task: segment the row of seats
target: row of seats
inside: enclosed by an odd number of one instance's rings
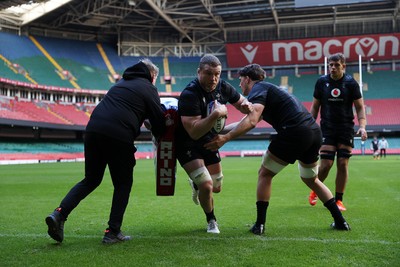
[[[11,100],[7,101],[2,101],[0,108],[0,118],[4,118],[20,120],[36,121],[59,124],[72,125],[86,125],[89,119],[93,107],[86,109],[79,108],[73,105],[66,105],[53,103],[29,102]],[[400,98],[395,99],[386,99],[366,100],[365,102],[367,113],[367,117],[368,125],[400,125],[400,116],[398,116],[398,108],[400,105]],[[228,105],[228,114],[227,124],[239,121],[244,115],[237,110],[232,105]],[[272,127],[262,120],[257,126],[257,128],[270,128]],[[303,102],[309,111],[311,106],[311,102]]]
[[[0,118],[41,122],[69,125],[86,125],[89,119],[92,108],[88,111],[80,109],[73,105],[66,105],[53,103],[33,102],[18,101],[12,100],[6,101],[2,100],[0,108]]]
[[[44,37],[20,36],[0,31],[0,38],[2,42],[0,49],[0,54],[6,61],[0,67],[0,75],[10,79],[31,82],[25,75],[18,73],[8,67],[6,60],[13,64],[17,64],[30,75],[35,82],[42,85],[51,85],[71,88],[76,86],[87,89],[107,90],[112,86],[114,79],[111,75],[113,71],[120,75],[127,67],[136,63],[141,57],[118,56],[115,46],[108,44],[99,44],[93,41],[81,41]],[[362,77],[364,94],[364,99],[375,99],[400,98],[400,92],[398,88],[400,84],[400,77],[390,64],[381,64],[367,70],[365,65]],[[197,76],[197,69],[200,57],[168,57],[166,61],[161,57],[151,57],[152,61],[160,67],[160,74],[156,84],[160,91],[167,91],[168,88],[164,80],[164,74],[172,77],[170,88],[175,92],[180,92],[191,80]],[[314,85],[319,76],[317,69],[303,67],[297,72],[293,69],[277,69],[273,75],[268,69],[266,81],[285,87],[302,101],[311,101]],[[239,80],[237,76],[237,70],[232,70],[232,74],[228,76],[227,72],[223,72],[223,77],[239,90]],[[349,65],[346,71],[358,78],[358,67],[354,65]],[[227,70],[227,61],[225,57],[220,57],[223,65],[223,70]],[[56,67],[57,65],[69,73],[65,74]],[[105,56],[101,54],[99,47],[100,45]],[[107,66],[106,62],[110,63],[112,69]]]
[[[82,142],[63,142],[59,141],[55,142],[13,142],[0,142],[0,161],[3,156],[6,159],[12,157],[16,157],[16,154],[25,153],[19,157],[27,155],[28,158],[33,156],[28,154],[56,154],[64,153],[68,154],[75,153],[83,153],[84,149],[84,146]],[[263,153],[269,144],[269,140],[234,140],[227,143],[219,150],[222,152],[235,151],[239,151],[251,153]],[[400,151],[400,138],[390,137],[385,138],[389,144],[389,148],[387,152],[390,154],[398,154]],[[154,152],[154,145],[150,142],[146,142],[144,143],[136,143],[137,152],[153,154]],[[353,154],[361,154],[361,139],[355,139]],[[370,147],[372,137],[365,142],[365,152],[368,156],[372,154]]]
[[[68,153],[83,152],[83,146],[82,142],[19,142],[8,141],[6,142],[0,142],[0,154],[15,153],[23,153],[21,152],[28,153]]]
[[[400,97],[395,99],[371,99],[365,100],[366,111],[367,121],[369,126],[400,125],[400,117],[398,113],[400,104]],[[229,124],[240,120],[244,115],[239,112],[236,108],[231,105],[228,105],[228,117],[226,123]],[[271,126],[262,120],[257,126],[257,128],[271,128]],[[302,102],[308,110],[310,110],[312,102]],[[317,120],[319,123],[319,116]],[[357,119],[354,120],[357,122]]]

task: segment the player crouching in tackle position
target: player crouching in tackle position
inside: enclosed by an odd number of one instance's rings
[[[271,125],[278,133],[272,140],[263,158],[258,174],[257,197],[257,220],[250,230],[254,234],[260,235],[264,233],[265,229],[266,215],[271,195],[272,178],[289,164],[293,164],[297,159],[301,180],[320,197],[325,206],[331,213],[334,220],[330,227],[340,230],[350,230],[349,226],[343,217],[341,212],[338,208],[331,192],[317,177],[319,149],[322,141],[321,130],[311,115],[298,99],[275,85],[263,81],[266,75],[264,70],[257,63],[246,66],[240,70],[240,86],[243,93],[253,105],[254,110],[242,119],[236,127],[225,135],[219,135],[212,141],[204,146],[209,149],[218,149],[230,140],[238,137],[255,127],[258,122],[262,119]]]
[[[196,204],[200,203],[206,216],[208,225],[207,232],[219,234],[219,230],[216,218],[214,214],[214,207],[213,192],[217,193],[221,191],[222,181],[223,177],[220,156],[217,148],[211,151],[204,148],[204,144],[210,141],[217,134],[211,131],[219,117],[227,116],[227,109],[224,104],[228,102],[243,113],[249,113],[252,107],[244,97],[237,92],[235,88],[228,83],[220,79],[221,71],[221,64],[218,58],[212,55],[208,54],[201,58],[197,73],[198,77],[191,82],[181,93],[178,104],[178,112],[181,119],[181,123],[176,132],[176,147],[177,157],[181,165],[189,176],[191,184],[193,188],[193,200]],[[215,109],[207,116],[209,102],[214,102],[215,100],[222,104],[215,104]]]

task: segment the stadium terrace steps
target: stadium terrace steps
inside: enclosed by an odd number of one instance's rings
[[[47,106],[42,103],[27,102],[17,101],[13,101],[14,105],[14,110],[18,111],[27,115],[31,118],[32,121],[46,122],[60,124],[66,124],[64,125],[72,124],[70,122],[52,114],[47,110]]]
[[[46,50],[62,68],[68,71],[76,78],[76,82],[81,88],[101,90],[108,90],[112,84],[110,69],[107,65],[98,47],[100,45],[116,73],[121,75],[124,70],[138,61],[142,57],[130,56],[119,56],[115,48],[110,44],[98,44],[92,41],[81,41],[35,36],[35,40]],[[56,68],[44,55],[40,50],[28,37],[7,33],[0,31],[0,37],[2,41],[0,48],[0,54],[12,62],[21,65],[39,85],[48,85],[71,88],[72,86],[69,80],[61,78],[56,72]],[[375,99],[400,98],[400,91],[396,89],[400,83],[400,76],[387,65],[372,65],[373,72],[368,72],[364,65],[363,78],[365,99]],[[283,86],[281,77],[286,77],[288,89],[303,102],[311,101],[315,82],[320,75],[315,68],[299,67],[297,74],[294,69],[276,69],[273,78],[271,70],[267,70],[268,77],[266,81]],[[175,84],[172,84],[172,92],[179,92],[195,77],[200,57],[168,57],[168,66],[170,74],[174,79]],[[157,80],[157,86],[161,92],[166,92],[166,84],[161,83],[161,79],[166,73],[163,62],[164,57],[151,57],[152,61],[160,68],[160,74]],[[26,78],[22,75],[16,75],[9,71],[4,71],[2,66],[0,75],[6,78],[26,82]],[[224,71],[222,77],[227,80],[240,91],[236,70],[232,70],[233,79],[229,79]],[[347,68],[348,73],[354,74],[358,71],[358,67],[350,64]],[[226,57],[220,57],[223,67],[223,71],[227,69]]]
[[[22,112],[18,111],[14,111],[6,109],[0,109],[0,118],[4,118],[18,120],[22,120],[31,121],[33,120],[32,117]]]
[[[13,34],[5,33],[0,31],[1,44],[0,47],[0,54],[12,62],[18,64],[23,67],[36,82],[43,85],[51,85],[63,87],[71,87],[71,85],[60,79],[56,74],[54,66],[45,58],[41,52],[32,42],[27,36],[20,36]],[[28,82],[24,76],[20,75],[16,77],[8,77],[6,73],[1,72],[1,76],[5,78],[14,79],[18,81]]]
[[[395,98],[400,98],[400,71],[384,70],[380,70],[382,71],[378,71],[371,73],[367,72],[363,73],[363,83],[367,85],[366,87],[368,90],[363,92],[364,99],[372,99]]]
[[[74,76],[79,83],[79,87],[90,89],[102,90],[108,90],[113,83],[108,79],[109,72],[100,54],[95,42],[88,42],[42,37],[36,37],[32,40],[25,36],[21,36],[0,32],[0,36],[2,40],[2,44],[0,47],[0,54],[9,59],[12,63],[17,63],[23,67],[38,84],[71,88],[75,87],[71,83],[73,82],[57,74],[62,72],[62,70],[66,70]],[[1,77],[27,82],[23,76],[19,77],[7,72],[1,72]],[[44,52],[48,54],[61,68],[61,70],[48,59],[38,46],[35,46],[33,40],[36,40]]]
[[[73,105],[53,104],[49,104],[49,108],[54,112],[76,125],[82,125],[86,126],[89,120],[89,116],[86,112],[79,110],[74,106]]]
[[[93,108],[90,108],[89,111],[84,111],[77,108],[73,105],[39,103],[10,100],[7,102],[2,101],[0,109],[0,117],[20,120],[37,121],[70,125],[86,125]],[[396,99],[388,99],[366,100],[365,102],[367,109],[367,117],[368,125],[372,126],[377,125],[383,126],[386,125],[400,125],[400,116],[398,116],[398,108],[400,105],[400,98]],[[229,124],[240,120],[244,115],[237,110],[233,105],[227,104],[228,116],[226,124]],[[262,120],[257,126],[257,128],[270,128],[272,127]],[[311,108],[311,102],[303,102],[308,110]],[[57,113],[56,117],[53,113]],[[319,122],[319,116],[317,120]]]
[[[172,57],[168,58],[169,66],[169,74],[172,78],[171,88],[173,92],[181,92],[193,79],[197,77],[197,70],[200,59],[200,57],[185,57],[181,58]]]
[[[0,72],[2,77],[5,77],[11,80],[21,81],[26,82],[31,82],[23,75],[19,74],[17,70],[15,68],[14,70],[7,65],[8,64],[3,61],[0,61]]]
[[[83,152],[84,147],[82,142],[0,142],[0,164],[25,163],[63,161],[68,161],[83,160],[84,156]],[[220,151],[221,157],[242,157],[261,156],[270,142],[267,140],[259,140],[255,141],[247,140],[245,141],[235,140],[226,144]],[[153,158],[152,144],[149,142],[145,143],[136,143],[138,150],[135,154],[136,159],[149,159]],[[387,138],[390,146],[386,153],[389,155],[400,155],[400,138]],[[361,155],[361,148],[361,139],[355,139],[355,147],[353,150],[353,155]],[[366,143],[365,156],[372,156],[370,148],[371,137]]]
[[[228,110],[228,116],[226,121],[226,125],[239,121],[246,115],[244,114],[243,114],[239,111],[232,105],[228,104],[227,106]],[[260,121],[257,125],[256,128],[273,128],[269,124],[264,121]]]
[[[400,125],[400,116],[399,112],[400,102],[400,98],[395,99],[377,99],[373,100],[367,99],[365,102],[367,113],[367,119],[368,125]]]
[[[400,108],[400,97],[395,99],[383,99],[365,100],[365,102],[367,113],[367,119],[368,125],[400,125],[399,106]],[[226,123],[227,124],[240,120],[244,115],[239,112],[235,107],[231,105],[227,105],[228,111],[228,117]],[[256,128],[270,128],[271,126],[263,121],[258,124]],[[308,110],[310,110],[312,102],[302,102]],[[318,115],[317,121],[318,123],[320,119]],[[357,124],[357,119],[355,119],[355,120]]]
[[[81,110],[74,105],[68,105],[52,103],[19,101],[1,98],[0,104],[0,118],[14,119],[19,120],[36,121],[69,125],[80,125],[85,126],[89,119],[90,115],[94,108],[89,106]]]
[[[53,38],[37,37],[45,48],[59,61],[63,68],[70,71],[76,79],[81,88],[104,90],[108,90],[112,86],[113,82],[110,81],[109,76],[113,74],[112,71],[121,74],[113,65],[113,63],[110,59],[112,54],[116,54],[116,50],[105,49],[103,45],[90,41],[84,41],[68,40]],[[111,64],[108,67],[107,63]],[[108,62],[104,59],[107,58]],[[99,49],[99,45],[102,49]]]
[[[84,153],[4,153],[0,153],[0,164],[30,163],[51,162],[74,161],[84,161]],[[227,157],[259,157],[262,155],[261,151],[256,151],[255,153],[251,153],[251,150],[244,154],[242,151],[221,151],[220,154],[222,158]],[[151,152],[135,152],[135,159],[153,159],[153,153]],[[400,148],[391,149],[391,148],[387,150],[387,155],[400,155]],[[354,155],[361,155],[361,149],[354,149],[352,153]],[[372,156],[368,150],[364,157]]]

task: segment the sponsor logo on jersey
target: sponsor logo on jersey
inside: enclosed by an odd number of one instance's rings
[[[337,88],[335,88],[331,90],[331,96],[333,97],[329,98],[328,97],[328,101],[335,102],[341,102],[345,101],[341,98],[338,97],[341,95],[341,90]]]
[[[340,96],[341,92],[338,88],[334,88],[331,92],[331,96],[335,98],[336,98]]]

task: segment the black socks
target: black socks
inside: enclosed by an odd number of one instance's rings
[[[340,193],[336,192],[335,195],[335,200],[338,201],[338,200],[343,201],[343,193]]]
[[[335,223],[341,224],[345,222],[345,220],[342,215],[342,214],[336,204],[335,198],[331,198],[331,199],[324,203],[324,206],[330,211],[332,216],[334,219]]]
[[[210,213],[206,213],[205,211],[206,217],[207,222],[208,222],[213,219],[216,221],[216,218],[214,214],[214,208]]]
[[[266,219],[267,207],[268,209],[269,202],[263,201],[257,201],[256,204],[257,212],[257,216],[256,225],[259,226],[262,224],[265,225]]]

